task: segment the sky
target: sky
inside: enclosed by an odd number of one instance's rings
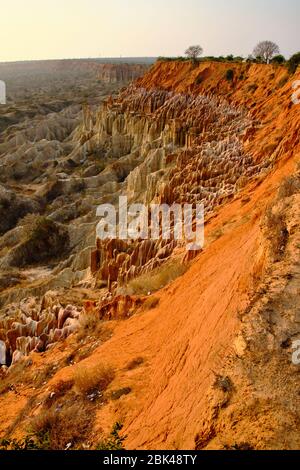
[[[287,57],[300,50],[300,36],[299,32],[300,0],[0,0],[0,61],[98,57],[113,57],[174,56],[183,55],[188,45],[199,44],[204,48],[204,55],[225,55],[230,54],[247,56],[251,52],[258,41],[267,39],[277,42],[281,51]]]

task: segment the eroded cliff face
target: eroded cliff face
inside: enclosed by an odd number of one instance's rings
[[[284,68],[249,65],[234,65],[234,82],[229,84],[225,77],[227,64],[202,64],[195,68],[190,64],[158,63],[149,73],[120,93],[118,97],[107,101],[94,116],[87,108],[84,124],[80,131],[81,138],[90,152],[101,151],[119,159],[114,165],[115,175],[114,181],[119,183],[120,194],[126,194],[131,202],[150,203],[204,203],[207,218],[219,206],[227,202],[253,178],[264,177],[273,167],[275,162],[292,147],[299,144],[296,124],[300,120],[291,107],[291,97],[280,89],[291,87],[291,83],[284,85],[287,78]],[[107,250],[107,244],[98,242],[97,248],[92,256],[92,269],[94,273],[100,268],[100,277],[108,281],[110,289],[112,282],[122,283],[159,265],[164,257],[161,253],[166,243],[158,242],[149,247],[149,243],[117,244],[114,250]],[[272,86],[274,94],[283,93],[284,101],[279,109],[270,106]],[[270,109],[275,120],[275,112],[285,125],[273,135],[274,124],[270,124]],[[165,251],[165,258],[169,257],[176,245],[173,239]],[[291,121],[295,118],[294,126],[288,126],[284,119]],[[261,135],[268,132],[268,145]]]
[[[207,217],[207,238],[205,247],[190,271],[162,293],[159,306],[147,315],[141,314],[120,327],[114,339],[99,350],[100,357],[112,358],[122,371],[130,357],[144,355],[146,364],[132,376],[124,371],[117,380],[119,386],[134,384],[135,394],[100,412],[98,422],[105,422],[108,415],[122,417],[129,448],[297,448],[298,399],[295,393],[295,367],[291,363],[291,338],[299,335],[299,326],[294,321],[296,310],[294,286],[298,278],[297,261],[292,263],[300,218],[294,211],[297,196],[288,191],[273,205],[283,204],[285,226],[277,228],[289,233],[280,256],[281,263],[274,267],[268,239],[276,239],[276,220],[266,225],[264,216],[267,205],[276,198],[276,192],[281,180],[295,171],[294,164],[299,158],[299,110],[291,102],[292,83],[300,76],[288,77],[284,68],[250,65],[234,65],[234,81],[231,85],[224,79],[228,65],[204,64],[194,69],[190,64],[158,64],[147,74],[113,101],[109,101],[97,114],[90,143],[95,145],[106,140],[121,153],[131,151],[140,162],[124,182],[124,191],[134,200],[141,198],[143,202],[204,202],[207,212],[218,213],[217,218]],[[106,265],[117,267],[115,272],[123,274],[134,266],[134,274],[144,271],[140,257],[133,256],[122,263],[122,247],[105,248]],[[290,306],[289,314],[283,318],[277,307],[282,294]],[[281,277],[291,262],[294,277],[275,286],[277,276]],[[144,250],[152,260],[156,259],[153,252]],[[288,415],[288,425],[283,423],[283,415]],[[286,442],[287,427],[290,437]]]
[[[138,78],[144,74],[149,67],[149,66],[141,64],[130,64],[123,63],[119,64],[100,64],[97,69],[98,75],[98,79],[103,82],[108,83],[121,83],[125,84],[134,80]]]
[[[91,436],[82,443],[95,447],[101,434],[109,433],[114,422],[120,421],[124,424],[125,446],[129,449],[192,449],[299,448],[299,396],[296,392],[298,367],[291,363],[293,339],[300,337],[298,312],[299,276],[299,201],[300,179],[296,166],[300,156],[299,134],[300,130],[299,107],[291,102],[292,83],[300,77],[299,72],[289,77],[284,67],[241,64],[202,63],[195,67],[188,63],[158,63],[144,76],[115,97],[107,99],[97,111],[85,106],[83,121],[72,133],[72,159],[98,155],[106,162],[105,168],[95,174],[83,176],[85,195],[93,199],[94,205],[109,202],[117,205],[119,195],[128,195],[130,202],[204,203],[206,211],[206,238],[204,249],[195,258],[186,273],[153,296],[120,295],[120,291],[130,279],[151,271],[175,258],[185,259],[185,248],[173,240],[97,241],[90,261],[95,280],[105,287],[100,291],[87,284],[85,296],[94,298],[79,308],[62,306],[68,301],[64,298],[15,305],[19,317],[14,329],[10,318],[2,333],[3,341],[13,341],[14,352],[20,348],[26,354],[34,348],[24,373],[25,378],[36,368],[51,368],[51,376],[35,392],[19,381],[16,385],[20,399],[18,404],[12,389],[1,395],[2,408],[8,411],[1,416],[1,432],[19,436],[24,434],[32,416],[44,412],[49,403],[49,397],[65,383],[70,384],[72,395],[54,397],[54,404],[68,408],[68,399],[85,400],[72,385],[80,367],[91,370],[100,363],[110,364],[115,373],[103,399],[94,402]],[[104,340],[90,336],[80,342],[69,327],[77,329],[82,313],[102,321],[112,329]],[[26,338],[28,330],[46,327],[43,344]],[[28,415],[17,429],[14,424],[24,408]],[[12,332],[7,336],[7,329],[26,332],[25,339],[18,339]],[[228,82],[225,77],[228,67],[234,70],[234,82]],[[60,183],[72,193],[72,178]],[[97,221],[88,219],[90,227],[94,232]],[[38,349],[47,350],[41,357]]]
[[[257,120],[257,124],[248,135],[245,141],[245,148],[250,147],[254,157],[259,160],[268,158],[272,155],[279,157],[285,154],[290,156],[294,154],[294,150],[299,144],[299,113],[291,98],[295,90],[291,87],[295,81],[299,80],[299,70],[293,76],[289,75],[285,67],[278,67],[274,65],[218,63],[200,63],[198,67],[194,67],[190,64],[184,63],[159,63],[156,68],[152,69],[152,73],[147,74],[138,81],[138,86],[148,89],[158,88],[178,93],[211,94],[226,98],[228,102],[248,110],[251,114],[252,119]],[[226,73],[229,68],[233,71],[233,81],[226,80]]]
[[[14,365],[23,358],[28,356],[32,351],[43,352],[47,349],[49,350],[54,344],[73,333],[77,330],[79,325],[78,321],[80,313],[75,306],[69,305],[64,309],[60,303],[55,292],[48,292],[40,301],[35,298],[27,298],[22,300],[19,304],[11,305],[3,313],[0,320],[0,343],[2,353],[0,359],[0,364]]]

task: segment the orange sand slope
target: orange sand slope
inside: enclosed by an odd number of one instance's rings
[[[124,417],[125,432],[128,436],[126,443],[129,448],[194,448],[196,434],[203,429],[203,421],[212,398],[209,393],[216,374],[236,355],[235,340],[241,327],[240,314],[249,304],[253,291],[261,278],[266,263],[263,242],[260,231],[260,217],[264,210],[270,190],[274,191],[282,174],[274,176],[257,189],[248,189],[251,202],[244,206],[240,197],[222,211],[207,230],[207,238],[215,227],[224,227],[224,235],[205,249],[188,273],[162,292],[160,305],[155,311],[134,317],[118,327],[112,340],[99,349],[99,357],[95,356],[90,360],[114,360],[114,364],[120,371],[132,357],[140,356],[147,357],[147,366],[140,369],[140,375],[135,378],[121,374],[119,386],[125,386],[133,380],[134,396],[125,398],[117,409],[109,410],[114,415]]]

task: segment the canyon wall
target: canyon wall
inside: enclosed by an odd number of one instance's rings
[[[16,362],[19,356],[30,352],[34,367],[60,361],[49,381],[33,392],[26,385],[18,384],[28,414],[34,415],[42,409],[49,395],[60,383],[73,381],[79,366],[91,371],[96,364],[110,364],[115,375],[103,401],[97,403],[89,446],[95,445],[104,428],[108,435],[114,422],[122,422],[126,449],[258,449],[299,448],[299,418],[298,369],[291,361],[293,340],[299,337],[299,200],[300,120],[299,109],[291,100],[293,82],[300,79],[300,71],[291,76],[283,66],[202,62],[195,66],[187,62],[159,62],[146,74],[114,97],[107,98],[98,109],[85,105],[82,121],[71,133],[71,161],[88,165],[80,177],[85,190],[78,197],[91,201],[89,216],[80,217],[70,229],[71,243],[80,237],[80,250],[84,247],[82,228],[87,225],[86,239],[95,244],[91,257],[92,279],[79,294],[98,297],[82,309],[71,305],[62,307],[71,289],[65,288],[60,298],[48,302],[32,299],[14,304],[15,317],[11,305],[1,323],[0,358],[9,353]],[[127,195],[129,202],[204,203],[206,211],[205,244],[185,273],[164,288],[145,296],[120,295],[120,291],[131,279],[154,270],[175,259],[185,262],[185,246],[175,240],[95,240],[95,213],[98,204],[110,202],[117,207],[119,195]],[[90,352],[78,358],[79,365],[65,361],[80,347],[70,328],[76,329],[80,314],[89,312],[112,329],[105,341],[97,341]],[[12,390],[1,396],[0,429],[9,429],[18,416],[12,407],[17,402]],[[54,208],[58,213],[61,201],[77,192],[72,176],[58,179],[64,192]],[[76,257],[60,264],[55,270],[79,266],[84,253],[79,251]],[[95,154],[105,165],[99,171],[92,166]],[[116,400],[110,399],[114,391],[131,390]],[[27,402],[34,395],[39,404],[28,411]],[[228,69],[233,69],[233,81],[226,79]],[[29,421],[26,417],[22,422],[24,434]],[[101,289],[92,288],[98,281]],[[84,347],[92,340],[86,337]]]
[[[130,202],[170,204],[203,203],[207,218],[219,206],[227,202],[252,179],[262,177],[268,173],[283,153],[299,143],[299,136],[296,130],[298,115],[291,127],[286,122],[280,132],[275,133],[265,125],[271,114],[278,113],[279,121],[292,120],[296,110],[291,109],[287,88],[287,73],[284,67],[270,67],[266,76],[265,65],[233,64],[234,78],[232,84],[225,78],[228,64],[204,63],[196,67],[188,63],[161,63],[154,66],[151,71],[121,92],[115,99],[107,100],[94,115],[87,109],[84,124],[80,131],[81,138],[91,153],[100,149],[119,159],[115,166],[120,184],[120,194],[126,194]],[[121,284],[136,276],[152,269],[169,257],[176,245],[174,239],[167,247],[159,240],[150,248],[146,242],[115,244],[115,250],[107,249],[107,243],[97,242],[97,248],[92,254],[92,270],[100,273],[100,277],[108,281],[110,288],[112,281]],[[283,94],[285,98],[280,108],[271,106],[274,99],[274,95]],[[136,162],[135,167],[128,165],[128,160]]]
[[[134,80],[138,78],[144,74],[149,67],[149,66],[141,64],[121,64],[101,64],[97,67],[98,79],[103,82],[108,83],[123,83],[125,84]]]

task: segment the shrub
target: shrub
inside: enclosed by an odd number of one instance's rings
[[[138,367],[142,364],[144,363],[144,359],[142,357],[138,357],[129,362],[126,368],[128,369],[126,370],[132,370]]]
[[[190,58],[180,56],[178,57],[164,57],[160,56],[162,57],[158,57],[157,62],[168,62],[177,61],[182,62],[190,60],[188,59]]]
[[[100,332],[103,326],[103,324],[99,319],[99,315],[95,312],[82,312],[79,318],[79,322],[78,339],[81,339],[89,335],[95,335]]]
[[[86,187],[86,183],[85,183],[84,179],[78,178],[80,179],[73,179],[71,183],[71,193],[77,193],[82,192],[84,191]]]
[[[75,403],[70,406],[58,410],[53,407],[51,409],[42,411],[39,415],[32,419],[31,423],[30,436],[34,441],[36,446],[40,449],[49,450],[64,450],[69,442],[73,446],[85,438],[91,426],[91,416],[83,406],[81,403]]]
[[[281,208],[280,212],[273,210],[279,201],[299,192],[300,190],[300,181],[298,176],[287,176],[282,182],[279,188],[275,202],[268,206],[265,215],[264,222],[264,226],[266,234],[266,237],[270,244],[270,249],[271,255],[274,261],[279,261],[285,251],[288,240],[289,234],[286,223],[285,216],[285,211]]]
[[[233,81],[234,75],[234,71],[232,69],[228,69],[226,72],[226,80],[229,81]]]
[[[13,266],[22,266],[48,260],[59,257],[67,251],[69,247],[69,239],[68,230],[63,226],[56,223],[50,219],[43,216],[25,217],[25,223],[23,226],[23,240],[12,253],[11,264]]]
[[[123,445],[123,441],[124,441],[126,437],[121,437],[120,434],[119,434],[123,427],[123,425],[117,422],[113,427],[109,437],[100,442],[96,448],[96,450],[122,450],[124,449]]]
[[[175,60],[178,61],[182,62],[190,60],[188,58],[181,56],[178,57],[176,57]]]
[[[41,217],[39,214],[29,213],[23,217],[19,219],[17,225],[23,227],[23,235],[24,237],[28,236],[31,232],[31,228],[35,225],[38,218]]]
[[[295,73],[297,69],[299,64],[300,64],[300,52],[298,52],[291,57],[288,62],[288,69],[291,75]]]
[[[15,227],[18,221],[27,214],[30,213],[38,212],[42,209],[40,201],[38,197],[30,199],[29,197],[18,195],[14,192],[7,188],[5,192],[2,191],[0,197],[0,231],[1,235],[2,235],[11,229]]]
[[[142,310],[147,311],[145,310],[150,310],[155,308],[159,305],[160,299],[156,297],[151,296],[146,299],[142,306]]]
[[[265,216],[266,237],[270,243],[271,255],[274,261],[278,261],[283,254],[285,250],[288,238],[288,231],[286,225],[284,214],[278,213],[274,213],[272,205],[267,208]]]
[[[230,392],[234,389],[233,384],[231,380],[228,376],[222,376],[218,374],[217,376],[216,374],[215,380],[213,384],[213,388],[222,390],[224,392]]]
[[[248,87],[248,91],[253,93],[257,90],[258,86],[257,84],[250,84]]]
[[[112,391],[111,395],[111,399],[113,400],[117,400],[121,398],[122,396],[127,395],[130,393],[131,393],[132,389],[129,387],[124,387],[117,390]]]
[[[112,382],[115,376],[114,370],[110,366],[104,365],[100,363],[90,367],[84,364],[79,364],[76,368],[74,376],[75,386],[78,391],[82,394],[88,394],[96,390],[103,392],[107,389],[108,385]]]
[[[285,178],[284,179],[279,188],[278,193],[278,198],[280,199],[284,198],[289,197],[299,192],[300,192],[300,183],[299,179],[295,176],[289,176]]]
[[[217,58],[213,56],[206,56],[205,58],[204,56],[202,60],[205,61],[218,61],[218,58]]]
[[[14,451],[20,451],[37,450],[41,450],[41,449],[31,436],[27,436],[22,440],[18,441],[17,439],[1,439],[0,442],[0,451],[5,451],[9,450]]]
[[[224,229],[220,227],[216,228],[211,234],[211,241],[213,242],[217,240],[223,236],[224,234]]]
[[[277,85],[277,87],[278,89],[283,87],[288,81],[289,79],[288,75],[286,75],[280,79]]]
[[[271,63],[278,64],[280,65],[286,62],[286,60],[284,56],[280,54],[275,56],[274,56],[272,60],[271,59]]]
[[[74,380],[70,380],[66,381],[60,380],[54,387],[44,402],[44,407],[49,408],[53,405],[53,403],[63,397],[67,394],[67,392],[71,390],[74,384]]]
[[[224,450],[244,451],[251,451],[256,449],[250,444],[246,442],[242,442],[240,443],[234,443],[233,445],[229,445],[225,444],[224,446]]]
[[[174,60],[174,58],[160,56],[160,57],[157,58],[157,62],[166,62]]]
[[[149,273],[144,274],[130,281],[129,282],[126,288],[129,294],[146,295],[150,292],[154,292],[164,287],[171,282],[186,272],[187,266],[182,264],[179,260],[172,260],[167,262],[158,268]]]
[[[57,180],[55,179],[54,181],[50,181],[45,184],[45,186],[41,192],[40,195],[45,204],[49,204],[53,202],[56,199],[64,194],[64,190],[62,181],[61,180]]]
[[[44,383],[48,381],[52,378],[55,373],[56,369],[55,368],[55,364],[51,363],[53,364],[48,364],[39,369],[35,369],[32,377],[32,381],[34,384],[36,388],[37,388],[41,387]]]
[[[80,341],[85,339],[88,337],[92,337],[96,338],[102,342],[106,341],[111,337],[112,331],[104,322],[99,320],[97,312],[84,312],[80,315],[79,322],[79,328],[77,332],[77,340]]]
[[[23,360],[13,365],[8,369],[7,374],[2,378],[1,376],[0,385],[0,395],[6,393],[11,390],[14,390],[16,385],[20,383],[32,383],[32,370],[29,369],[31,364],[30,360]]]

